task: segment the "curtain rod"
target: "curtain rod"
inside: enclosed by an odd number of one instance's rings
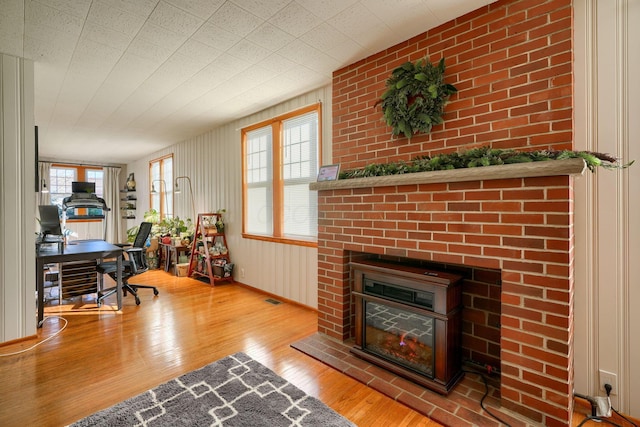
[[[118,168],[122,169],[122,166],[113,165],[105,164],[96,164],[86,163],[68,162],[64,161],[42,160],[37,160],[40,162],[47,162],[52,164],[65,165],[73,166],[94,167],[111,167]]]

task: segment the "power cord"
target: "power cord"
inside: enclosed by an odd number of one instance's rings
[[[45,339],[35,344],[28,348],[15,352],[4,354],[0,354],[0,357],[6,357],[21,354],[32,350],[38,346],[50,340],[61,333],[67,327],[68,321],[64,318],[60,316],[51,316],[45,318],[45,321],[49,319],[56,319],[64,321],[63,327]]]
[[[577,427],[581,427],[587,422],[592,420],[596,422],[603,422],[616,427],[622,427],[621,425],[608,420],[605,417],[597,415],[599,403],[594,397],[579,394],[574,392],[574,396],[581,398],[588,401],[591,405],[592,413],[580,422]],[[629,419],[612,407],[610,400],[610,395],[613,387],[609,384],[605,384],[604,387],[607,395],[607,399],[608,403],[610,409],[623,419],[634,427],[639,427],[634,422]]]
[[[609,400],[609,405],[612,411],[614,412],[623,419],[630,424],[635,427],[639,427],[635,423],[616,410],[611,404],[610,401],[610,395],[612,390],[612,386],[609,384],[605,384],[604,388],[605,388],[606,393]]]
[[[480,405],[483,410],[493,418],[503,424],[507,427],[511,427],[510,424],[505,421],[493,413],[487,408],[484,405],[484,401],[489,393],[489,387],[485,376],[483,373],[475,371],[471,371],[463,369],[463,372],[468,373],[479,375],[483,382],[485,387],[485,392],[480,401]],[[491,373],[491,367],[488,367],[488,372]]]

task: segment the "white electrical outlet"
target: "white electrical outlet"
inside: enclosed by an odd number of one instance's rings
[[[617,395],[618,386],[617,383],[617,375],[608,371],[600,370],[599,373],[600,385],[600,389],[606,393],[605,384],[608,384],[612,386],[611,395]]]
[[[240,271],[240,276],[241,278],[245,278],[245,272],[244,268],[241,268]]]

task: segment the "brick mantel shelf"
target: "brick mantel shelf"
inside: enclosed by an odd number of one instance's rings
[[[586,163],[580,158],[557,160],[479,167],[449,170],[433,171],[393,175],[317,182],[310,184],[310,190],[325,190],[380,187],[387,186],[452,182],[462,182],[469,181],[520,178],[567,175],[583,175],[586,169]]]

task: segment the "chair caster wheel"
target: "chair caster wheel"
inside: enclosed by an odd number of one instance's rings
[[[154,289],[153,292],[155,296],[159,295],[159,291],[156,289]]]
[[[140,299],[137,297],[135,297],[135,299],[136,305],[140,305]]]

